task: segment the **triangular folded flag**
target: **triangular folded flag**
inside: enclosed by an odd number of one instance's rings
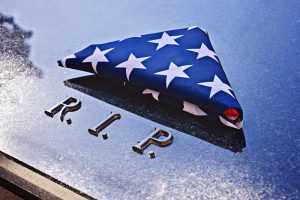
[[[151,95],[156,100],[176,107],[194,115],[202,116],[214,121],[218,121],[227,126],[238,129],[242,128],[242,122],[243,114],[242,109],[235,96],[218,58],[210,42],[208,33],[202,29],[197,27],[191,27],[187,28],[144,35],[107,43],[91,45],[84,49],[57,62],[60,66],[94,73],[117,82],[127,87],[133,88],[137,91],[144,95]]]

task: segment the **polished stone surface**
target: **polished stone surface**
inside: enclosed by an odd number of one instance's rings
[[[140,1],[89,1],[84,4],[78,1],[67,2],[53,1],[47,3],[38,1],[27,3],[21,1],[1,0],[0,5],[0,38],[0,150],[87,194],[99,199],[133,199],[137,198],[154,199],[172,198],[177,199],[260,199],[264,198],[285,199],[299,199],[300,147],[299,126],[300,76],[299,64],[300,56],[300,24],[299,3],[295,1],[237,1],[233,2],[213,1],[184,1],[168,2],[154,1],[141,3]],[[230,82],[244,110],[244,127],[243,132],[232,131],[193,117],[154,103],[111,85],[100,80],[95,82],[95,76],[85,77],[91,74],[58,67],[56,61],[61,58],[94,43],[100,43],[142,34],[190,26],[197,25],[207,30]],[[151,132],[156,127],[172,132],[174,139],[173,144],[164,148],[150,146],[142,156],[131,150],[131,146]],[[82,102],[82,107],[79,111],[67,114],[72,120],[72,124],[61,123],[58,116],[51,118],[45,115],[44,111],[68,96],[78,97]],[[88,134],[87,129],[92,127],[111,113],[118,112],[123,117],[104,130],[109,134],[107,140]],[[152,149],[157,157],[151,160],[147,154]],[[13,16],[13,20],[4,16]]]

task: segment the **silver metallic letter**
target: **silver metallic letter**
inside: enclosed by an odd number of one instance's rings
[[[101,131],[111,124],[112,122],[121,118],[121,115],[117,113],[113,113],[106,118],[93,128],[88,129],[88,132],[93,135],[97,137],[100,132]]]
[[[170,145],[173,141],[173,135],[170,133],[166,131],[159,129],[160,130],[155,130],[149,135],[137,144],[132,146],[133,151],[134,151],[140,154],[143,154],[144,149],[146,149],[151,143],[160,147],[164,147]],[[161,136],[165,136],[165,138],[163,140],[157,139]]]
[[[64,100],[51,108],[45,111],[45,114],[51,117],[52,117],[56,114],[62,109],[60,117],[61,121],[64,121],[64,116],[69,112],[73,112],[79,110],[81,106],[81,101],[73,97],[69,97]],[[70,105],[70,104],[74,104],[75,105]],[[69,120],[70,122],[70,119]]]

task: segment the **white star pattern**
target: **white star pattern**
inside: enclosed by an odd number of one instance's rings
[[[184,101],[183,103],[184,109],[183,107],[183,111],[190,113],[194,115],[201,116],[206,116],[207,114],[196,105],[186,101]]]
[[[124,88],[138,89],[140,94],[155,100],[161,102],[177,107],[182,112],[186,112],[199,117],[209,117],[227,126],[237,129],[242,128],[242,116],[238,119],[232,121],[228,115],[229,111],[224,113],[221,112],[229,108],[240,109],[238,102],[234,93],[222,68],[219,58],[210,43],[207,31],[197,26],[191,26],[186,28],[142,35],[119,40],[104,44],[95,44],[76,53],[68,56],[57,62],[60,66],[98,73],[112,80],[122,81]],[[213,66],[208,68],[203,68],[204,72],[200,68],[206,66]]]
[[[171,62],[169,66],[169,69],[167,70],[161,71],[154,74],[159,75],[163,75],[167,76],[166,79],[166,87],[168,88],[169,85],[173,79],[177,77],[186,78],[191,78],[183,71],[185,70],[192,66],[193,65],[188,65],[178,66],[172,62]]]
[[[71,55],[70,55],[61,60],[61,63],[63,67],[67,67],[66,64],[66,60],[68,59],[75,58],[77,57],[73,54]]]
[[[152,96],[155,100],[159,101],[158,97],[160,93],[156,91],[150,89],[146,89],[141,93],[144,94],[152,94]]]
[[[187,49],[188,51],[192,51],[198,53],[197,58],[198,59],[202,58],[207,56],[213,59],[219,63],[218,59],[216,58],[217,56],[214,51],[212,51],[209,49],[207,47],[204,43],[202,43],[200,48],[198,49]]]
[[[165,31],[160,39],[151,40],[147,42],[155,43],[159,44],[158,45],[156,49],[156,50],[160,50],[158,49],[162,48],[167,45],[179,45],[175,40],[183,36],[184,35],[170,36],[169,36]]]
[[[228,94],[234,98],[235,98],[231,92],[232,88],[228,85],[222,82],[217,75],[215,75],[213,81],[211,82],[207,82],[197,83],[200,85],[208,87],[211,87],[210,96],[209,98],[211,99],[215,94],[221,91],[222,91]]]
[[[135,69],[146,69],[146,67],[141,63],[150,57],[144,57],[138,58],[134,56],[135,55],[131,53],[127,61],[123,62],[116,66],[116,68],[125,68],[126,70],[126,74],[128,81],[130,76],[130,75],[134,68]]]
[[[105,57],[105,53],[106,54],[112,50],[115,48],[113,48],[102,51],[97,47],[96,47],[92,55],[91,55],[84,60],[83,59],[83,63],[90,62],[92,63],[92,66],[96,74],[97,72],[98,74],[97,69],[97,64],[100,62],[109,62],[107,58]]]

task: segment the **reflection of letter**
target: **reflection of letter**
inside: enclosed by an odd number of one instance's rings
[[[64,122],[64,116],[69,112],[73,112],[80,109],[81,105],[81,101],[73,97],[69,97],[64,100],[51,108],[45,111],[45,114],[51,117],[52,117],[56,114],[61,110],[62,110],[60,118],[62,122],[63,120]],[[74,104],[75,105],[70,105],[70,104]]]
[[[100,132],[101,131],[111,124],[112,122],[121,118],[121,115],[119,114],[114,113],[110,115],[106,118],[93,128],[88,129],[88,132],[93,135],[97,137]]]
[[[134,151],[140,154],[143,154],[144,149],[145,149],[151,144],[158,145],[156,146],[162,147],[170,145],[173,141],[173,135],[170,133],[166,131],[162,130],[155,130],[149,135],[137,144],[132,146],[133,151]],[[157,139],[161,136],[164,136],[165,138],[163,140]]]

